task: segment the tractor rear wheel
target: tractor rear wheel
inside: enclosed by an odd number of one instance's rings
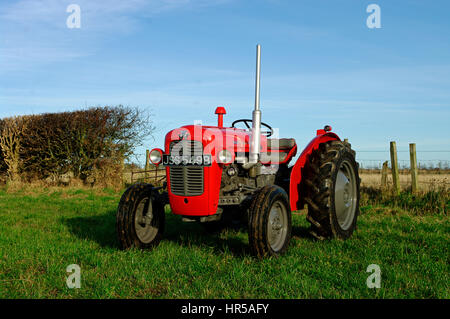
[[[320,239],[334,237],[340,239],[346,239],[351,236],[356,227],[356,223],[359,212],[360,186],[360,181],[358,171],[358,164],[355,160],[355,151],[352,150],[350,144],[342,141],[331,141],[320,145],[317,150],[312,153],[304,169],[305,193],[305,201],[308,205],[308,212],[307,219],[311,224],[311,234]]]
[[[153,190],[153,186],[149,184],[140,183],[131,186],[124,192],[119,203],[116,218],[116,225],[119,243],[122,249],[127,249],[133,247],[148,249],[156,247],[161,240],[165,224],[165,216],[164,207],[157,191]]]
[[[254,255],[260,258],[268,256],[278,256],[284,253],[287,249],[291,236],[291,230],[292,226],[291,219],[291,212],[288,197],[283,188],[273,185],[263,187],[255,196],[249,209],[249,229],[248,234],[250,247]]]

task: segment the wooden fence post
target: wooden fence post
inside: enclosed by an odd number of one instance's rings
[[[126,181],[125,176],[125,164],[124,157],[122,157],[121,160],[122,177],[122,188],[123,186],[124,185]]]
[[[409,143],[410,151],[410,164],[411,172],[412,183],[411,185],[413,194],[414,193],[416,193],[418,189],[418,179],[417,162],[416,149],[416,145],[415,143],[411,143],[410,145]]]
[[[390,148],[391,164],[393,180],[394,187],[394,191],[397,195],[401,192],[400,191],[399,172],[398,167],[397,153],[396,142],[391,140],[390,144]]]
[[[144,177],[146,181],[147,180],[148,174],[148,172],[147,172],[149,169],[149,151],[147,148],[146,152],[146,156],[145,169]]]
[[[385,161],[383,164],[381,174],[381,186],[383,190],[387,189],[387,183],[388,165],[388,161]]]

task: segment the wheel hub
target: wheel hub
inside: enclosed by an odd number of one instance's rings
[[[267,227],[269,243],[271,247],[274,251],[278,251],[283,247],[285,240],[287,232],[287,213],[283,205],[279,202],[275,202],[272,207],[269,214],[269,219]]]
[[[157,229],[153,225],[152,227],[153,217],[151,201],[147,198],[143,198],[137,206],[135,214],[135,230],[136,234],[140,241],[144,243],[148,243],[153,240],[157,233]]]
[[[339,224],[343,230],[349,229],[353,221],[356,210],[357,193],[356,182],[356,176],[351,164],[347,161],[344,161],[341,166],[337,174],[335,188],[335,207],[337,219]]]
[[[343,199],[346,207],[348,207],[350,202],[350,187],[350,183],[347,179],[347,181],[344,188]]]
[[[146,225],[151,225],[151,223],[153,219],[153,216],[150,211],[148,214],[144,216],[140,216],[139,220],[139,224],[143,227],[148,226]]]

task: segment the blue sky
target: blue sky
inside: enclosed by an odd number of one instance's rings
[[[446,1],[357,1],[209,0],[69,0],[1,0],[0,8],[0,117],[22,114],[63,111],[98,105],[119,105],[138,106],[151,109],[158,132],[146,141],[147,148],[162,147],[164,134],[170,129],[200,120],[205,124],[216,124],[215,106],[226,106],[225,124],[230,124],[234,119],[251,117],[254,100],[255,45],[260,42],[262,49],[261,107],[264,121],[279,129],[282,137],[295,137],[302,149],[314,135],[315,130],[329,124],[338,135],[349,140],[358,152],[358,160],[388,160],[389,141],[395,140],[399,150],[408,150],[408,143],[416,142],[419,160],[450,160],[450,137],[446,132],[450,117],[450,3]],[[67,7],[72,2],[81,7],[81,29],[70,29],[66,27]],[[381,9],[381,29],[369,29],[366,24],[368,4],[377,3]],[[400,160],[407,161],[408,152],[399,152]]]

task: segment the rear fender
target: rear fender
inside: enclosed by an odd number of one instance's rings
[[[336,140],[341,140],[335,133],[327,132],[323,130],[318,130],[317,133],[318,135],[308,144],[299,157],[296,162],[291,171],[290,178],[290,185],[289,192],[291,211],[295,211],[304,208],[299,206],[302,198],[302,194],[300,194],[301,188],[300,186],[302,181],[302,170],[307,162],[309,157],[313,151],[319,148],[320,144],[325,143],[329,141]]]

